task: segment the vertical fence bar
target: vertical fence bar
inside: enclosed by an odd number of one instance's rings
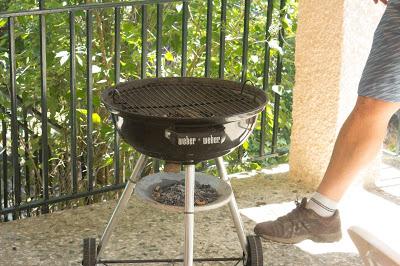
[[[9,29],[9,56],[10,78],[11,100],[11,128],[12,150],[13,180],[14,186],[15,206],[19,206],[21,202],[21,193],[20,170],[18,150],[19,144],[19,134],[17,116],[17,103],[16,80],[16,64],[15,53],[16,55],[15,46],[15,24],[14,18],[10,17],[8,21]],[[19,217],[19,211],[18,213],[14,213],[14,217]]]
[[[247,75],[248,54],[248,48],[249,28],[249,20],[250,8],[251,0],[245,0],[244,20],[244,24],[243,41],[242,60],[242,74],[241,81],[244,82],[246,81]]]
[[[183,3],[182,16],[182,49],[181,72],[181,76],[184,77],[187,75],[187,38],[188,32],[187,34],[188,28],[188,2],[184,1]]]
[[[156,77],[160,77],[161,75],[161,68],[162,60],[161,62],[162,48],[162,38],[163,18],[163,4],[157,4],[157,19],[156,46]],[[154,172],[159,172],[160,163],[158,159],[153,159],[153,166]]]
[[[273,0],[268,0],[268,4],[266,24],[265,43],[264,65],[263,74],[264,72],[263,79],[263,90],[267,93],[269,86],[269,79],[270,57],[270,48],[269,43],[271,34],[270,33],[270,27],[272,22],[273,6]],[[266,131],[266,125],[267,127],[266,118],[266,107],[262,112],[261,119],[260,142],[260,147],[259,152],[260,156],[265,156]],[[269,100],[267,95],[267,105],[268,107]]]
[[[147,64],[147,30],[148,26],[147,19],[147,7],[146,5],[142,5],[142,20],[141,37],[142,41],[141,54],[141,77],[142,79],[146,78]]]
[[[3,194],[2,185],[4,172],[2,171],[0,171],[1,175],[0,176],[0,211],[3,207],[2,206],[2,198]],[[6,147],[4,146],[2,146],[0,150],[0,155],[1,155],[6,152]],[[2,133],[5,131],[3,131],[4,123],[4,117],[1,121]],[[1,220],[1,214],[0,216],[0,222]],[[3,134],[2,136],[2,141],[3,139]],[[4,163],[3,161],[2,164]],[[2,169],[4,169],[3,167]]]
[[[280,95],[277,93],[275,93],[274,96],[275,97],[274,102],[274,114],[273,133],[272,144],[271,153],[275,153],[277,149],[277,138],[279,126],[279,115]],[[277,85],[281,85],[282,76],[283,60],[282,56],[278,52],[277,61],[276,76],[276,80],[275,84]],[[279,47],[283,47],[284,30],[282,25],[282,21],[284,17],[283,9],[285,6],[285,0],[281,0],[280,3],[280,18],[281,26],[279,32]]]
[[[219,78],[222,79],[224,78],[225,64],[225,46],[226,26],[226,14],[227,4],[227,0],[222,0],[221,3],[221,19],[220,38],[220,42],[219,61]]]
[[[148,37],[148,18],[147,5],[142,5],[142,17],[141,24],[142,22],[141,33],[141,38],[142,42],[141,51],[141,78],[143,79],[147,77],[147,63],[148,45],[148,41],[147,43]]]
[[[245,0],[244,19],[243,33],[242,46],[242,65],[241,82],[245,82],[247,78],[247,74],[248,54],[248,48],[249,24],[249,20],[250,8],[251,0]],[[242,160],[241,159],[243,155],[243,150],[242,146],[240,146],[237,151],[238,155],[238,160]]]
[[[206,49],[205,68],[205,77],[210,77],[211,58],[211,54],[212,28],[212,20],[213,4],[212,0],[207,0],[207,15],[206,34]]]
[[[43,197],[44,201],[49,199],[49,178],[48,174],[49,170],[48,163],[48,142],[47,119],[47,72],[46,49],[46,30],[45,15],[39,15],[40,33],[40,57],[41,79],[41,124],[42,138],[41,136],[42,161]],[[42,209],[42,213],[49,213],[48,204],[45,204]],[[44,9],[44,0],[39,1],[40,9]]]
[[[114,19],[115,19],[114,23],[115,31],[115,48],[114,55],[115,53],[114,59],[115,83],[116,85],[120,83],[120,43],[121,39],[120,32],[120,21],[121,17],[120,12],[120,7],[116,7],[114,11],[115,11]],[[120,139],[116,128],[114,124],[114,169],[115,183],[118,184],[120,183],[120,152],[119,147]]]
[[[40,180],[37,178],[35,178],[35,182],[34,187],[35,195],[36,199],[41,193]],[[38,169],[40,164],[41,164],[40,159],[41,153],[39,150],[34,152],[34,164],[35,164]],[[42,176],[41,169],[39,169],[39,176]],[[36,209],[36,214],[39,215],[39,209]]]
[[[23,121],[24,131],[24,150],[25,170],[25,189],[26,195],[29,199],[30,195],[30,182],[29,167],[27,163],[26,163],[29,159],[29,135],[28,130],[27,113],[25,109],[23,111],[24,123]]]
[[[8,208],[8,166],[7,145],[7,124],[4,119],[3,121],[2,119],[2,144],[3,148],[2,161],[3,184],[3,206],[4,208]],[[4,221],[8,221],[8,215],[4,215]]]
[[[76,194],[78,190],[77,161],[77,142],[76,144],[77,136],[77,119],[76,112],[77,106],[76,83],[76,55],[75,32],[75,12],[71,11],[69,14],[69,19],[70,41],[70,92],[71,96],[70,101],[71,106],[70,115],[71,141],[71,162],[72,184],[72,190],[73,194]]]
[[[156,77],[160,77],[161,75],[161,60],[162,50],[161,52],[162,46],[162,37],[163,17],[163,5],[161,4],[157,4],[157,22],[156,45]]]
[[[87,38],[86,43],[87,57],[86,68],[87,78],[86,76],[87,88],[87,154],[87,168],[88,182],[88,186],[89,192],[93,190],[94,183],[93,168],[93,141],[92,137],[93,127],[92,119],[93,109],[93,88],[92,65],[92,51],[93,29],[93,19],[91,10],[86,10],[86,34]]]
[[[27,113],[25,109],[23,109],[23,116],[24,120],[23,124],[24,130],[23,128],[24,136],[24,152],[25,170],[24,168],[25,176],[25,189],[26,199],[27,203],[30,197],[31,193],[30,192],[30,169],[27,162],[28,162],[29,158],[29,134],[28,130]],[[31,209],[27,209],[27,216],[30,217],[31,211]]]
[[[114,19],[114,24],[115,30],[114,28],[115,34],[115,48],[114,55],[115,53],[114,60],[114,68],[115,80],[115,84],[119,84],[120,82],[120,43],[121,39],[120,32],[120,24],[121,16],[120,7],[115,7],[114,14],[115,12]]]
[[[146,78],[147,74],[147,63],[148,43],[147,44],[148,37],[148,31],[147,33],[148,27],[148,16],[147,7],[146,5],[142,5],[142,18],[141,37],[142,41],[141,54],[141,77],[142,79]],[[156,164],[154,160],[153,163],[155,169],[157,165]]]
[[[213,6],[213,2],[212,0],[208,0],[207,3],[207,14],[206,35],[206,48],[204,76],[208,78],[209,76],[210,78],[211,66],[211,60],[212,32],[212,18]],[[201,165],[201,169],[205,170],[206,166],[206,162],[202,162]]]

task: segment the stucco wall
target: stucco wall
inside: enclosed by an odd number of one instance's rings
[[[370,49],[373,33],[384,9],[383,5],[378,6],[374,4],[372,0],[299,0],[299,21],[296,42],[296,75],[293,99],[293,122],[289,163],[291,178],[300,179],[313,185],[317,185],[321,179],[329,162],[330,157],[338,131],[354,105],[357,94],[357,86]]]

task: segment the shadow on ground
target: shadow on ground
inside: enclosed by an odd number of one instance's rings
[[[0,265],[79,265],[81,260],[82,239],[86,237],[95,237],[99,238],[116,203],[112,201],[36,217],[0,224]],[[129,203],[129,207],[120,221],[109,244],[106,249],[105,257],[122,259],[161,258],[182,258],[183,242],[183,215],[152,209],[132,197]],[[251,233],[256,221],[273,218],[282,213],[286,212],[294,207],[293,200],[297,197],[306,196],[311,193],[298,182],[290,181],[286,173],[272,174],[265,172],[254,177],[236,179],[232,182],[237,200],[243,216],[247,232]],[[285,245],[269,242],[263,242],[265,261],[265,265],[342,265],[361,265],[361,261],[347,236],[338,244],[317,244],[306,241],[298,245]],[[228,209],[226,206],[216,210],[195,214],[195,257],[220,257],[241,256],[241,250]],[[204,263],[195,265],[234,265],[230,263]],[[173,265],[171,264],[156,264],[160,265]]]

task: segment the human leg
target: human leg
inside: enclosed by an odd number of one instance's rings
[[[392,114],[400,108],[400,103],[392,103],[360,96],[357,101],[356,105],[341,129],[335,145],[329,165],[325,175],[317,191],[319,193],[328,200],[335,201],[339,201],[345,191],[358,172],[372,160],[373,160],[379,150],[385,134],[388,122]],[[305,198],[301,203],[296,203],[297,207],[290,213],[273,221],[258,224],[255,228],[255,233],[268,239],[285,243],[296,243],[306,239],[311,239],[318,242],[331,242],[339,240],[341,236],[340,219],[338,211],[333,209],[332,214],[328,217],[322,217],[317,209],[325,210],[324,202],[320,198],[316,198],[318,203],[313,203],[313,199],[308,204]]]
[[[296,243],[306,239],[311,239],[317,241],[330,242],[338,240],[341,236],[339,212],[335,208],[331,208],[316,200],[317,196],[329,202],[333,202],[333,207],[338,202],[358,172],[372,160],[378,152],[386,132],[387,124],[392,114],[398,110],[400,106],[400,34],[396,27],[400,24],[400,1],[391,1],[375,33],[373,45],[361,79],[358,92],[359,96],[353,110],[340,130],[329,165],[322,181],[317,191],[318,195],[313,197],[309,202],[304,198],[301,203],[296,202],[296,208],[288,214],[273,221],[256,224],[255,233],[268,239],[286,243]],[[326,211],[331,211],[331,215]]]
[[[400,103],[388,102],[367,97],[359,96],[356,104],[352,112],[347,119],[341,129],[335,144],[331,159],[322,181],[316,191],[334,201],[339,201],[350,184],[359,171],[373,160],[379,151],[386,133],[388,123],[391,117],[400,107]]]

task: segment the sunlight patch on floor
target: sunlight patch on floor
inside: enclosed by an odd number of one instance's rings
[[[382,163],[382,167],[380,172],[380,176],[375,182],[376,186],[386,192],[396,197],[400,197],[400,170],[396,168],[386,164]]]
[[[255,207],[240,209],[241,214],[254,221],[257,223],[264,221],[271,220],[273,220],[287,213],[295,207],[295,206],[294,202],[283,202],[281,203],[271,204],[259,206],[260,207]]]
[[[281,164],[269,169],[254,170],[245,172],[238,173],[234,173],[227,176],[230,178],[235,178],[240,179],[252,177],[256,176],[260,174],[270,175],[286,173],[289,171],[289,165],[287,164]]]
[[[342,211],[343,220],[345,226],[357,225],[368,231],[391,247],[397,252],[400,253],[400,206],[382,198],[363,189],[359,188],[355,188],[352,193],[348,193],[341,204],[343,206]]]

